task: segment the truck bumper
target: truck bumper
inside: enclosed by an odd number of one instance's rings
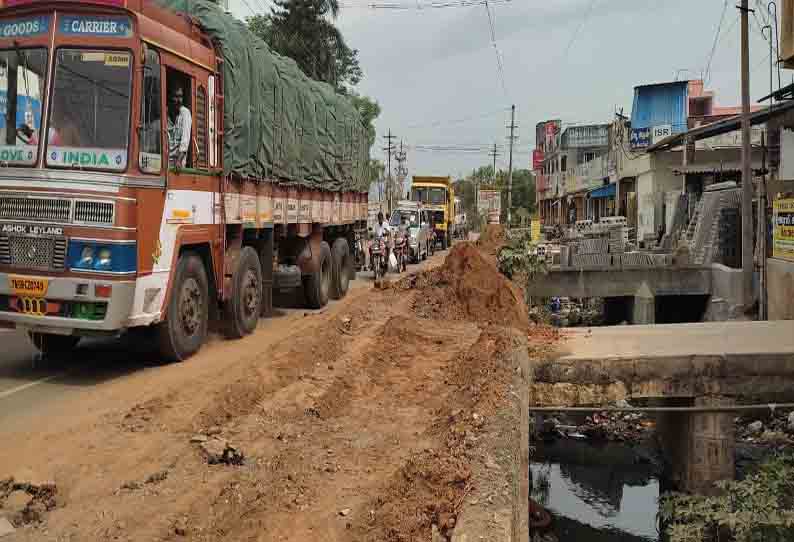
[[[64,305],[75,306],[79,304],[105,304],[104,316],[100,319],[90,319],[74,316],[45,315],[41,316],[21,313],[10,308],[8,300],[16,297],[9,284],[9,274],[0,272],[0,322],[37,332],[70,335],[106,334],[120,330],[126,326],[134,300],[136,283],[134,279],[129,281],[113,281],[70,277],[66,278],[50,277],[45,297],[47,301]],[[96,286],[112,286],[110,297],[96,297]]]

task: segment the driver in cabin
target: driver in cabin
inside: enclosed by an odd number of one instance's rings
[[[179,85],[175,85],[169,96],[168,103],[167,129],[168,133],[169,153],[169,166],[175,168],[184,168],[186,165],[186,160],[191,140],[192,124],[192,117],[189,109],[183,105],[184,99],[184,91]]]

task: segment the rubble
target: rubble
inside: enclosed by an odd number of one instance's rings
[[[10,534],[14,534],[15,530],[14,526],[4,517],[0,517],[0,538]]]
[[[238,465],[242,465],[244,461],[244,456],[242,452],[238,450],[227,441],[222,439],[214,438],[201,444],[200,447],[206,457],[208,464],[213,465],[217,464]]]
[[[747,426],[747,432],[752,435],[760,435],[764,429],[764,425],[762,421],[758,420],[758,421],[753,422]]]

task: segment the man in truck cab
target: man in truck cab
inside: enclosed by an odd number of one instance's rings
[[[180,84],[175,83],[171,85],[168,102],[168,114],[167,123],[169,158],[169,167],[176,168],[184,168],[186,165],[187,154],[190,146],[192,127],[192,117],[189,109],[183,105],[184,99],[184,91]]]

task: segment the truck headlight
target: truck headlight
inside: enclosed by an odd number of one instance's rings
[[[137,271],[137,243],[119,243],[107,244],[99,242],[70,240],[67,256],[68,268],[77,271],[89,271],[119,273],[131,273]]]

